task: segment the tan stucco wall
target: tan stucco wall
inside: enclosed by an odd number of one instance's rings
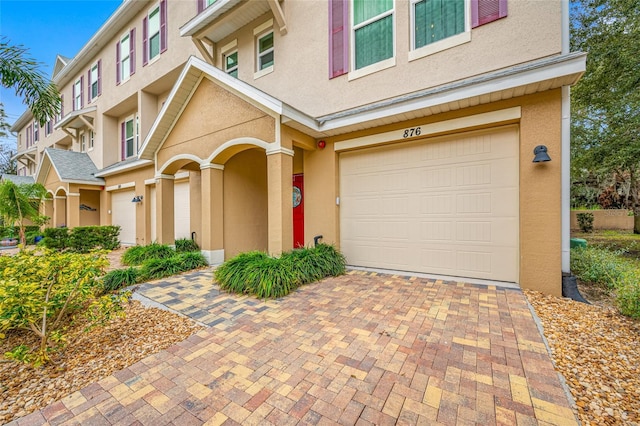
[[[80,190],[80,204],[84,204],[96,210],[97,211],[80,210],[79,223],[80,226],[96,226],[100,225],[100,191],[94,190]]]
[[[239,138],[253,137],[269,143],[275,142],[275,119],[205,78],[196,89],[188,104],[157,154],[157,160],[159,169],[175,156],[186,154],[194,155],[202,160],[208,158],[216,149],[226,142]],[[178,162],[164,173],[173,173],[184,164]],[[223,163],[227,158],[223,156],[216,161]]]
[[[591,213],[594,217],[593,225],[594,229],[627,230],[631,231],[634,227],[634,217],[629,215],[629,211],[622,209],[607,209],[605,210],[572,210],[570,217],[570,226],[572,230],[578,230],[579,226],[577,218],[577,214],[582,213]]]
[[[268,250],[267,195],[267,162],[264,150],[252,149],[238,154],[233,157],[225,164],[224,175],[224,240],[225,258],[229,259],[239,253],[252,250]]]
[[[325,115],[353,107],[467,78],[533,60],[561,53],[561,2],[556,0],[509,0],[507,17],[471,30],[471,41],[413,61],[409,61],[410,39],[410,2],[395,1],[395,66],[351,81],[344,75],[330,80],[328,68],[328,3],[319,1],[286,1],[282,3],[287,22],[287,34],[282,36],[276,28],[274,34],[275,63],[273,72],[255,79],[254,29],[273,17],[269,12],[217,43],[216,66],[222,67],[222,48],[233,40],[237,40],[239,68],[239,78],[313,116]]]

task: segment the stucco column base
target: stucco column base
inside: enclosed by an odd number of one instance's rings
[[[271,255],[279,255],[284,251],[291,250],[293,246],[292,173],[293,167],[293,156],[287,153],[274,153],[267,156],[268,213],[268,250]]]
[[[174,215],[174,176],[163,175],[156,178],[156,237],[161,244],[175,245]]]
[[[210,264],[218,264],[224,262],[224,237],[223,233],[224,227],[223,198],[223,176],[224,178],[223,166],[215,165],[207,165],[201,169],[200,181],[201,193],[201,251]]]
[[[51,224],[53,228],[54,227],[66,226],[67,222],[66,213],[66,197],[58,196],[54,196],[54,207],[53,216]]]

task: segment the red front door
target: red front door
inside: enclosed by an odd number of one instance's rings
[[[305,245],[304,236],[304,205],[303,174],[293,175],[293,248],[302,247]]]

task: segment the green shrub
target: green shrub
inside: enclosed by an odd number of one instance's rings
[[[44,243],[45,247],[61,251],[66,249],[81,253],[86,253],[99,248],[107,250],[113,250],[119,247],[119,241],[118,239],[120,228],[119,226],[90,226],[86,227],[77,227],[70,230],[66,228],[47,228],[44,232]]]
[[[248,271],[268,257],[266,253],[258,251],[251,251],[253,252],[242,253],[222,264],[216,269],[214,275],[221,288],[227,291],[242,294],[251,293],[245,276]]]
[[[173,256],[177,253],[172,248],[167,245],[152,243],[145,246],[135,246],[127,249],[122,256],[121,260],[123,264],[133,266],[142,265],[146,261],[152,259],[165,259]]]
[[[582,232],[589,233],[593,231],[593,225],[594,217],[593,213],[577,213],[577,219],[579,227],[580,228]]]
[[[179,253],[188,252],[195,252],[200,250],[199,246],[197,244],[194,240],[188,239],[184,238],[186,239],[181,239],[175,240],[175,251]]]
[[[253,252],[241,254],[226,262],[215,270],[215,278],[224,290],[237,293],[253,294],[260,298],[273,297],[282,297],[299,286],[330,276],[336,276],[345,272],[345,257],[331,245],[321,244],[313,248],[302,248],[283,253],[280,258],[273,258],[262,252]]]
[[[618,284],[616,290],[616,301],[619,311],[624,315],[635,318],[640,318],[640,274],[637,269],[636,271],[626,274],[623,281]]]
[[[191,251],[193,252],[188,252],[180,253],[176,255],[179,260],[181,265],[182,271],[186,271],[203,267],[208,266],[208,263],[203,255],[199,252]]]
[[[93,325],[101,322],[118,310],[119,304],[111,298],[106,299],[99,297],[100,288],[98,279],[107,263],[104,253],[95,253],[88,255],[72,253],[63,253],[47,250],[42,255],[26,249],[14,256],[1,261],[0,276],[0,338],[5,331],[17,329],[32,330],[40,338],[38,347],[27,350],[19,347],[10,353],[13,358],[39,365],[49,361],[49,353],[64,342],[64,331],[74,316],[85,316]]]
[[[136,284],[140,275],[138,269],[134,267],[132,267],[125,269],[113,270],[106,274],[102,279],[103,292],[111,292],[119,289],[125,287]]]
[[[146,260],[142,266],[140,272],[142,278],[153,280],[177,274],[183,272],[181,260],[177,255],[172,257],[162,258],[154,258]]]
[[[69,246],[69,232],[68,228],[46,228],[44,231],[44,247],[51,249],[61,251],[65,249]]]
[[[581,281],[596,284],[602,287],[610,289],[614,288],[616,282],[619,281],[627,265],[623,260],[619,258],[620,252],[610,250],[606,249],[588,246],[583,248],[575,248],[571,250],[571,258],[570,262],[571,270]]]

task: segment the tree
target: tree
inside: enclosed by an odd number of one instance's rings
[[[625,180],[628,190],[624,195],[625,200],[635,213],[635,232],[640,233],[640,73],[640,3],[636,0],[578,0],[572,4],[571,35],[572,50],[586,51],[588,55],[586,73],[572,91],[572,175],[576,180],[588,173],[602,180]]]
[[[16,184],[10,180],[4,180],[0,185],[0,213],[7,225],[14,224],[19,227],[20,242],[24,248],[26,245],[26,234],[25,236],[26,221],[30,221],[33,223],[41,223],[45,221],[45,217],[40,215],[39,208],[46,194],[46,189],[42,185],[37,183],[31,184]]]
[[[4,36],[0,41],[0,84],[7,88],[15,88],[17,95],[24,98],[24,103],[28,106],[36,120],[43,125],[60,111],[60,96],[54,83],[45,77],[38,68],[39,64],[28,55],[28,50],[21,46],[12,46]]]

